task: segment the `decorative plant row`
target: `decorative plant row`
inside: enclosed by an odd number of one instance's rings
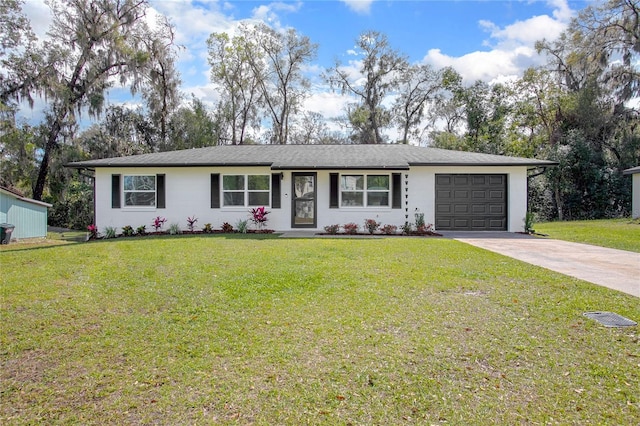
[[[119,235],[116,228],[112,227],[105,227],[103,231],[99,233],[96,225],[92,224],[87,227],[88,235],[88,240],[102,238],[106,239],[120,237],[125,237],[155,235],[198,234],[227,233],[272,233],[275,231],[265,228],[268,212],[263,206],[249,211],[249,219],[236,222],[235,227],[226,221],[218,228],[214,228],[211,223],[205,223],[201,229],[196,229],[196,224],[199,220],[195,216],[187,217],[187,230],[185,231],[181,228],[179,223],[169,223],[167,230],[163,229],[168,220],[160,216],[155,217],[150,224],[154,231],[148,231],[146,225],[142,225],[135,228],[129,225],[123,226]],[[254,223],[256,229],[250,229],[249,224],[250,221]]]
[[[389,224],[383,225],[373,219],[366,219],[361,232],[358,224],[352,222],[342,225],[337,224],[329,225],[324,227],[325,234],[334,235],[397,235],[420,236],[442,236],[436,232],[432,224],[425,224],[423,215],[416,217],[416,224],[406,223],[400,227]]]

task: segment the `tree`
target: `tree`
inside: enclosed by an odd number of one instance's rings
[[[495,154],[509,154],[507,133],[508,125],[511,115],[511,105],[512,92],[508,86],[498,83],[492,85],[479,81],[468,87],[463,87],[457,73],[448,72],[443,77],[443,87],[449,91],[450,95],[441,97],[435,106],[437,113],[435,117],[445,121],[445,132],[433,132],[434,146],[444,148]]]
[[[75,144],[92,159],[106,158],[133,155],[157,151],[158,140],[156,128],[148,117],[143,112],[141,108],[133,109],[118,105],[111,105],[105,111],[103,120],[98,124],[91,126],[74,139]]]
[[[308,37],[299,35],[294,29],[287,30],[283,33],[278,32],[264,24],[258,24],[255,28],[249,31],[247,27],[242,28],[248,32],[244,40],[255,40],[257,50],[247,48],[253,71],[258,79],[264,103],[272,122],[270,142],[277,144],[287,144],[292,116],[298,111],[310,82],[302,76],[302,67],[316,56],[317,45],[311,43]]]
[[[435,147],[446,149],[455,149],[462,150],[464,147],[464,142],[458,133],[463,129],[464,115],[464,104],[460,95],[463,89],[461,76],[454,68],[444,68],[441,73],[441,93],[433,101],[433,106],[428,112],[428,120],[432,129],[430,133],[431,145]]]
[[[629,99],[640,96],[639,88],[640,76],[637,65],[640,51],[639,8],[636,1],[629,0],[612,0],[587,7],[572,22],[560,39],[552,43],[543,40],[537,44],[538,51],[548,54],[549,70],[556,78],[560,92],[553,113],[548,115],[553,126],[547,153],[560,162],[560,166],[546,177],[553,190],[557,218],[582,218],[620,215],[629,210],[629,181],[622,178],[622,170],[635,165],[640,157],[639,141],[638,113],[626,103]]]
[[[7,113],[5,107],[11,107],[10,103],[24,97],[31,103],[34,102],[30,96],[30,89],[39,76],[40,53],[35,47],[36,37],[32,30],[30,23],[22,12],[22,0],[0,0],[0,104],[4,109],[3,114]]]
[[[202,101],[192,96],[191,103],[178,109],[171,117],[169,125],[169,131],[171,146],[165,147],[168,149],[183,149],[204,147],[214,145],[223,144],[224,136],[221,132],[223,127],[219,117],[213,115],[206,107]]]
[[[442,87],[442,75],[445,70],[435,71],[430,65],[411,65],[399,78],[399,92],[393,108],[396,113],[396,122],[402,135],[400,141],[405,144],[409,142],[410,137],[417,139],[419,130],[418,127],[424,118],[425,109],[430,103],[434,105],[440,96],[440,91]]]
[[[29,191],[37,175],[37,161],[36,161],[39,137],[38,130],[33,128],[27,124],[17,125],[13,122],[13,112],[6,112],[12,119],[0,119],[0,185],[7,187],[13,187],[25,192]]]
[[[225,33],[212,33],[207,41],[209,63],[211,67],[211,81],[217,84],[222,99],[219,109],[230,129],[231,138],[231,144],[243,144],[249,127],[257,127],[259,123],[259,108],[263,100],[260,88],[260,76],[256,74],[252,64],[258,62],[259,52],[255,43],[245,37],[246,30],[241,29],[238,36],[231,37]]]
[[[407,58],[390,47],[386,36],[376,31],[369,31],[361,34],[357,41],[358,53],[362,56],[362,60],[359,64],[359,75],[351,75],[347,69],[339,62],[325,74],[325,78],[333,88],[337,88],[344,94],[350,94],[358,100],[347,112],[349,118],[356,132],[354,140],[359,143],[368,143],[375,144],[384,142],[381,130],[391,122],[390,115],[383,105],[386,96],[398,87],[400,75],[408,69],[408,62]]]
[[[331,134],[322,114],[315,112],[305,112],[299,122],[299,123],[295,128],[293,135],[294,143],[299,144],[322,144],[326,141],[332,138]]]
[[[602,83],[610,88],[619,104],[640,96],[640,73],[637,65],[640,58],[640,4],[635,0],[610,0],[599,4],[591,5],[581,11],[577,18],[573,20],[568,32],[579,44],[579,51],[589,58],[594,67],[599,67],[600,77]]]
[[[150,69],[147,75],[147,83],[142,92],[151,120],[159,125],[159,146],[164,146],[168,143],[167,136],[167,125],[170,115],[178,106],[180,101],[179,88],[181,82],[175,66],[176,55],[174,41],[174,29],[164,17],[159,17],[157,24],[157,28],[151,38],[142,41],[146,44],[146,48],[155,59],[150,65]]]
[[[39,96],[44,97],[47,101],[45,142],[37,180],[33,189],[33,198],[42,199],[52,154],[59,148],[65,129],[73,128],[77,115],[85,112],[93,116],[100,114],[104,105],[104,92],[115,84],[128,85],[134,94],[148,83],[147,79],[157,60],[157,52],[150,48],[158,34],[150,30],[144,18],[148,5],[145,0],[53,0],[49,3],[54,18],[48,33],[49,37],[38,46],[29,45],[9,63],[8,84],[3,84],[3,99]],[[34,69],[38,70],[35,75],[28,74]],[[31,70],[26,64],[36,64]]]

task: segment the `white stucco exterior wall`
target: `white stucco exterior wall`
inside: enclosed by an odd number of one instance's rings
[[[421,166],[405,170],[384,171],[376,170],[339,171],[327,170],[307,170],[317,174],[317,231],[328,225],[354,222],[361,226],[366,219],[374,219],[383,224],[391,224],[399,227],[407,221],[413,222],[416,210],[424,213],[426,223],[435,223],[435,175],[454,173],[487,174],[507,174],[508,205],[507,228],[509,232],[523,232],[527,203],[527,170],[525,166],[493,167],[486,166],[460,167],[453,166],[443,167]],[[178,223],[183,230],[187,230],[187,217],[194,216],[198,218],[196,229],[201,229],[207,223],[211,223],[214,229],[219,229],[225,221],[235,226],[237,221],[249,218],[248,207],[223,207],[214,209],[210,208],[210,177],[211,173],[228,174],[269,174],[281,172],[267,167],[227,167],[113,168],[97,168],[95,174],[95,187],[96,193],[95,206],[96,224],[101,233],[106,226],[114,227],[119,234],[126,224],[135,228],[145,224],[148,231],[152,230],[152,221],[158,215],[166,218],[165,230],[171,223]],[[402,173],[402,208],[380,207],[329,208],[329,179],[332,172],[351,174],[371,174]],[[122,207],[118,209],[111,209],[111,174],[129,175],[154,174],[165,174],[166,208],[146,207]],[[291,224],[292,208],[291,202],[292,182],[292,173],[305,171],[283,171],[281,183],[281,209],[267,208],[270,212],[266,228],[282,231],[294,229]]]

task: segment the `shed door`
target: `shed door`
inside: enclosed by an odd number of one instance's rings
[[[435,188],[436,195],[435,206],[436,210],[435,217],[435,226],[437,230],[507,231],[507,176],[503,174],[437,174]]]

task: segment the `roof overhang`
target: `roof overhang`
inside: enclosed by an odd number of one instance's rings
[[[42,206],[50,208],[54,205],[42,201],[36,200],[26,197],[23,196],[6,188],[2,187],[0,187],[0,192],[8,195],[14,198],[28,203]]]

